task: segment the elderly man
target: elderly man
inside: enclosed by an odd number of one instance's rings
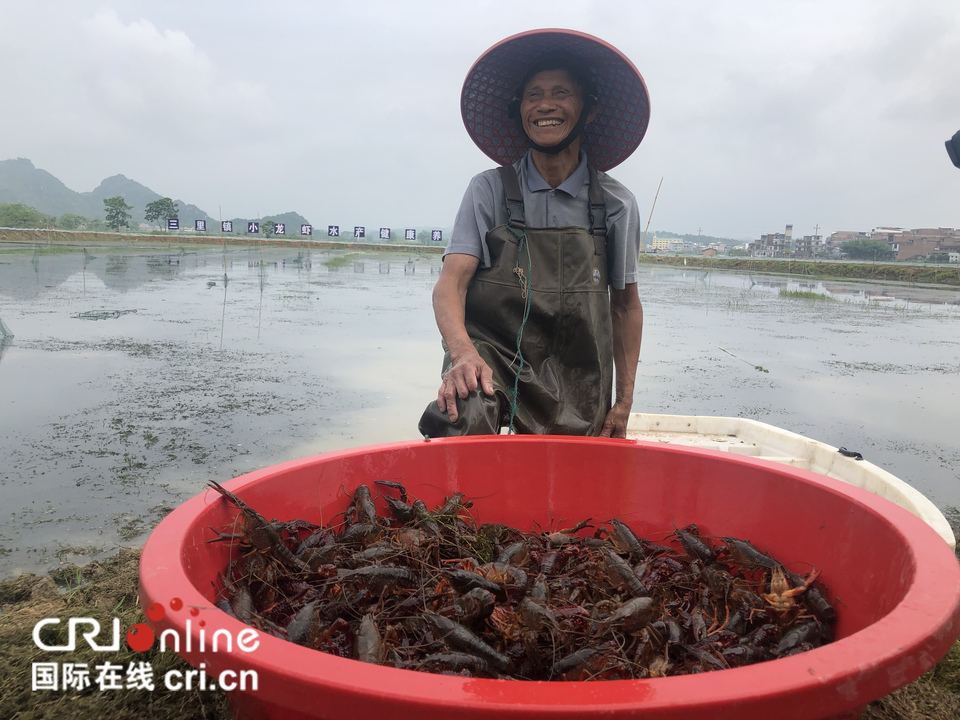
[[[436,319],[446,350],[439,394],[422,415],[419,427],[424,436],[498,434],[504,426],[512,432],[623,437],[632,404],[644,316],[637,289],[637,262],[640,238],[639,216],[635,197],[604,171],[622,162],[641,142],[649,119],[649,101],[642,77],[622,54],[596,38],[567,30],[532,31],[511,37],[488,50],[468,73],[461,100],[464,121],[474,142],[502,167],[474,176],[463,198],[433,297]]]

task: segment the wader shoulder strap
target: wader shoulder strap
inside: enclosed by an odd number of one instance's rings
[[[589,208],[590,232],[595,241],[595,254],[600,255],[606,254],[606,206],[596,167],[589,166],[590,181],[589,186]],[[512,165],[497,167],[506,198],[509,225],[522,230],[525,226],[524,206],[517,172]]]
[[[503,185],[506,199],[508,216],[508,225],[523,230],[525,226],[524,206],[517,172],[512,165],[497,167]]]
[[[588,166],[590,175],[589,190],[589,198],[590,232],[594,238],[596,255],[604,255],[606,250],[606,208],[602,190],[596,168],[592,165]]]

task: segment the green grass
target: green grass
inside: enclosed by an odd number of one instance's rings
[[[44,245],[42,246],[5,248],[0,248],[0,255],[35,255],[40,256],[70,254],[82,252],[82,248],[78,247],[55,245]]]
[[[781,298],[810,300],[836,302],[835,298],[819,293],[812,291],[792,291],[781,288],[779,291],[779,295]]]
[[[100,692],[95,685],[83,691],[31,691],[31,663],[60,660],[35,646],[31,634],[34,626],[40,618],[92,617],[108,628],[114,617],[119,618],[123,629],[145,620],[137,596],[137,575],[140,550],[122,549],[113,559],[84,566],[66,566],[54,578],[25,574],[16,579],[0,582],[0,717],[15,720],[41,720],[70,717],[75,720],[139,720],[144,717],[162,720],[229,720],[230,716],[225,694],[219,691],[202,693],[198,690],[171,692],[162,687],[163,674],[171,670],[186,671],[188,664],[173,653],[160,653],[156,645],[144,653],[133,652],[121,638],[121,650],[106,655],[95,652],[81,643],[68,659],[74,663],[87,663],[94,679],[93,666],[106,660],[126,668],[130,662],[147,662],[152,666],[155,691],[127,688]],[[42,636],[45,643],[60,645],[66,641],[66,622],[45,627]]]
[[[351,264],[360,253],[348,253],[348,254],[331,258],[323,262],[324,266],[331,268],[337,268],[344,267]]]

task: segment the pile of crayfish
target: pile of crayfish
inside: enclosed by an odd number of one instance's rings
[[[638,679],[722,670],[795,654],[831,641],[836,612],[816,582],[818,571],[797,575],[747,541],[732,537],[710,538],[691,525],[674,531],[660,544],[639,537],[617,518],[596,525],[593,536],[582,535],[590,519],[564,530],[527,532],[499,524],[478,524],[469,511],[473,504],[458,492],[432,511],[420,500],[411,501],[400,482],[376,480],[390,515],[379,515],[369,486],[355,488],[348,510],[324,528],[304,521],[271,522],[214,481],[209,485],[240,510],[235,533],[220,532],[210,541],[231,540],[238,550],[218,579],[218,606],[227,613],[266,632],[306,647],[347,658],[399,668],[476,677],[534,680]]]

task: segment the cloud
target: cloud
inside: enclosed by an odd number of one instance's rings
[[[218,68],[183,30],[161,30],[145,19],[124,23],[113,10],[98,14],[82,23],[82,54],[85,62],[78,74],[91,93],[91,102],[111,118],[116,129],[134,129],[139,133],[144,128],[155,128],[156,144],[199,145],[218,136],[261,130],[267,124],[266,89],[242,79],[232,78]]]

